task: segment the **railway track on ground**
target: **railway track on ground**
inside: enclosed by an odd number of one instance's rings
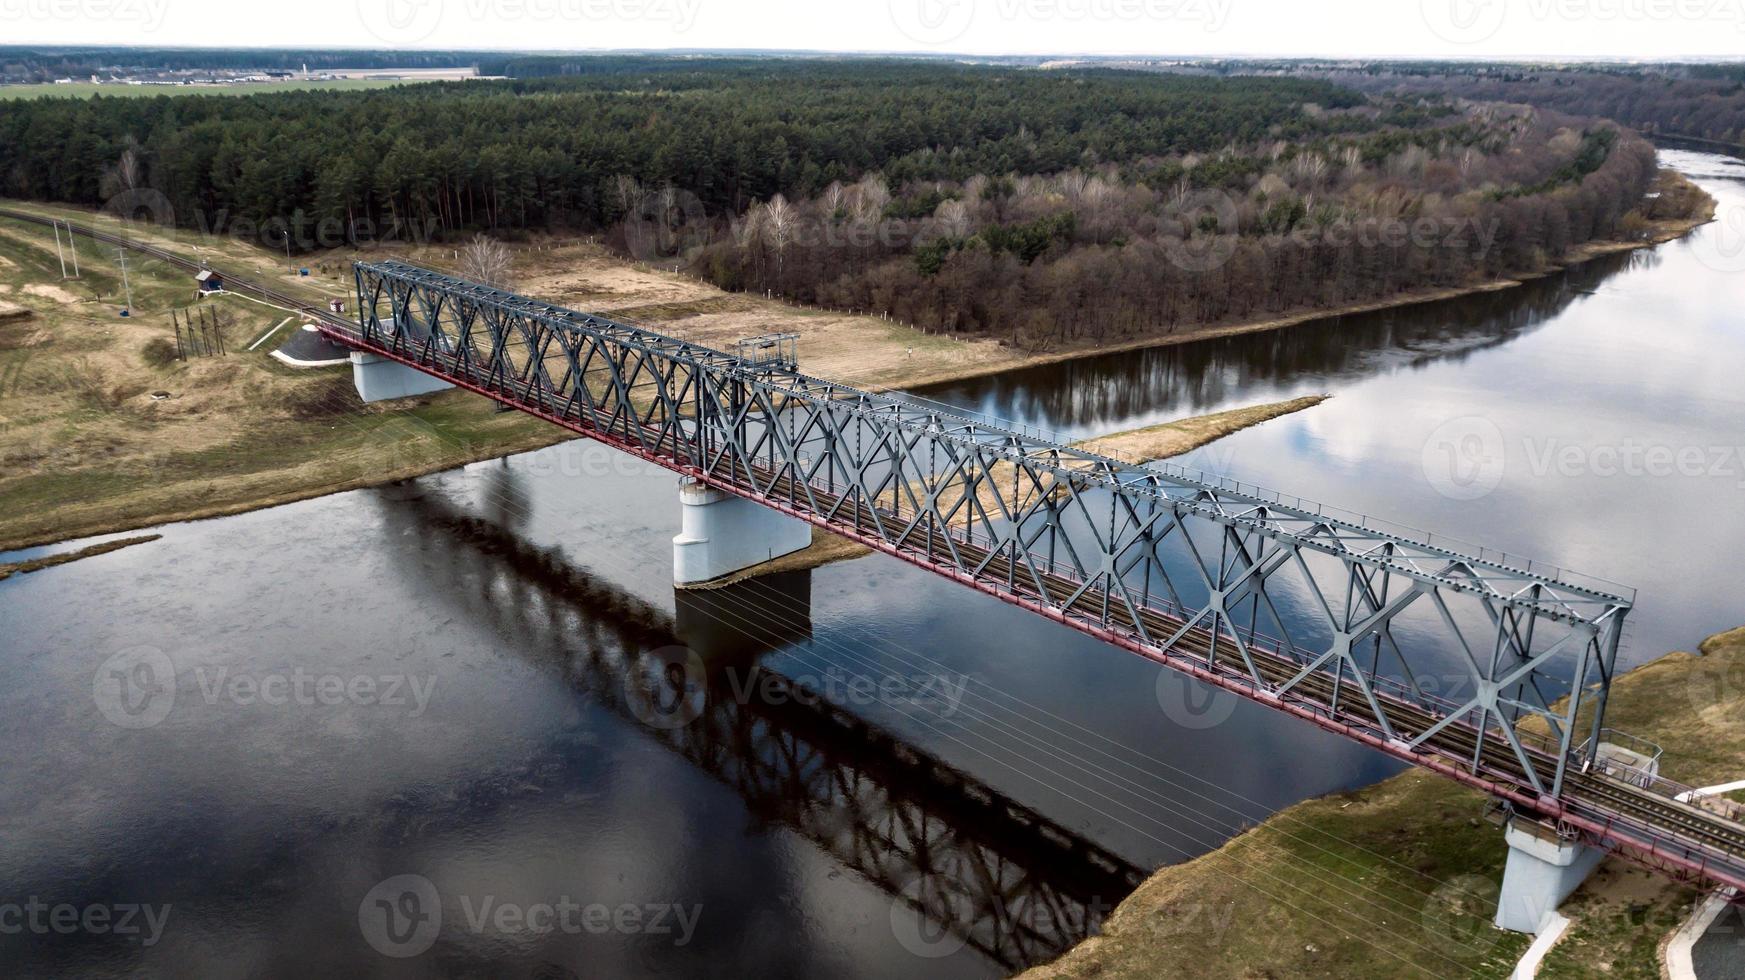
[[[23,211],[0,208],[0,217],[51,227],[57,222],[78,234],[106,244],[124,248],[159,259],[177,267],[196,273],[209,266],[163,247],[65,220]],[[235,275],[226,270],[217,269],[223,276],[226,291],[251,296],[303,315],[310,321],[346,328],[351,322],[320,306],[282,291]]]

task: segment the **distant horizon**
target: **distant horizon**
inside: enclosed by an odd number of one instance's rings
[[[1537,63],[1571,65],[1590,63],[1625,64],[1722,64],[1745,63],[1745,53],[1730,55],[1667,55],[1663,56],[1579,55],[1285,54],[1252,53],[1106,52],[1050,50],[995,53],[944,50],[936,51],[911,50],[727,47],[577,47],[553,48],[472,46],[391,46],[304,44],[279,45],[180,43],[161,44],[9,41],[0,45],[0,51],[23,49],[34,50],[99,51],[103,50],[369,53],[526,55],[541,56],[587,56],[632,55],[773,57],[861,57],[935,60],[1066,59],[1117,60],[1243,61],[1485,63]]]
[[[0,19],[15,46],[201,49],[428,51],[551,54],[611,53],[956,58],[1356,59],[1414,61],[1657,62],[1731,62],[1745,60],[1745,0],[1212,0],[890,0],[834,5],[796,0],[305,0],[297,4],[233,4],[212,0],[0,0]]]

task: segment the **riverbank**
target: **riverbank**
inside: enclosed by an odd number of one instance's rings
[[[296,371],[269,360],[270,344],[252,353],[237,349],[281,320],[282,312],[232,296],[200,301],[201,307],[224,312],[233,356],[177,361],[164,354],[173,336],[170,310],[187,308],[193,291],[182,273],[145,258],[128,264],[135,307],[128,319],[116,316],[121,283],[114,256],[83,242],[83,278],[64,282],[46,229],[0,220],[0,298],[36,315],[0,323],[0,492],[15,504],[0,519],[0,551],[181,521],[223,516],[343,491],[385,484],[565,441],[572,434],[519,414],[497,414],[486,401],[458,391],[370,407],[357,404],[343,370]],[[591,241],[536,241],[516,249],[518,290],[648,326],[718,348],[755,333],[798,333],[802,368],[812,374],[877,390],[959,380],[1089,356],[1274,330],[1335,316],[1410,306],[1520,285],[1520,278],[1408,293],[1382,300],[1144,337],[1119,345],[1028,353],[988,340],[925,334],[878,316],[797,307],[771,298],[729,293],[684,275],[627,263]],[[349,295],[351,260],[386,258],[382,250],[335,250],[303,257],[312,275],[296,276],[266,249],[230,239],[127,225],[127,232],[319,299]],[[1710,219],[1661,222],[1641,241],[1594,243],[1566,263],[1673,239]],[[415,245],[398,252],[408,260],[440,268],[453,267],[453,248]],[[114,230],[124,227],[112,217],[38,205],[20,207]]]
[[[1185,454],[1226,436],[1273,419],[1311,408],[1327,400],[1330,395],[1314,395],[1187,418],[1131,431],[1074,443],[1075,447],[1137,463],[1151,462]],[[873,549],[814,526],[811,544],[806,548],[707,582],[683,586],[692,589],[715,589],[754,578],[786,571],[808,570],[870,554]]]
[[[1484,819],[1485,797],[1448,780],[1415,769],[1362,790],[1310,800],[1285,809],[1215,851],[1189,862],[1161,869],[1117,907],[1100,934],[1054,962],[1023,973],[1028,980],[1060,978],[1326,976],[1383,978],[1405,975],[1508,974],[1531,939],[1490,925],[1506,854],[1500,830]],[[1674,652],[1617,678],[1608,704],[1607,725],[1655,740],[1665,749],[1661,770],[1671,779],[1700,786],[1745,776],[1745,686],[1730,682],[1745,672],[1745,627],[1705,639],[1696,653]],[[1660,943],[1687,915],[1700,894],[1612,856],[1561,908],[1572,924],[1543,962],[1538,976],[1548,978],[1605,976],[1649,980],[1660,976]]]

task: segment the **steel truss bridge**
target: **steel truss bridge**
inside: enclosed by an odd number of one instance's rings
[[[792,591],[779,582],[705,592],[679,592],[676,618],[572,565],[558,549],[537,547],[510,530],[433,494],[386,505],[383,526],[395,541],[411,539],[427,559],[415,575],[463,614],[517,639],[517,649],[554,670],[691,764],[736,791],[756,818],[786,826],[938,928],[948,931],[1012,973],[1052,959],[1098,932],[1109,911],[1144,880],[1145,870],[822,696],[794,697],[797,682],[754,664],[758,655],[811,637],[806,578]],[[470,809],[481,805],[480,793],[527,791],[543,796],[554,782],[573,777],[576,755],[562,744],[527,760],[512,779],[495,773],[479,791],[462,791]],[[640,713],[650,703],[698,694],[699,716],[683,725],[643,726]],[[674,681],[661,654],[679,643],[706,654],[708,675]],[[747,669],[746,696],[735,696],[729,669]]]
[[[1300,499],[1163,465],[1135,465],[937,406],[808,377],[789,364],[750,360],[628,325],[391,261],[355,266],[358,322],[322,318],[321,330],[341,343],[394,360],[715,487],[819,526],[1142,656],[1471,786],[1575,839],[1615,849],[1673,875],[1745,888],[1745,826],[1671,798],[1682,786],[1597,763],[1606,698],[1633,593],[1509,556],[1411,532]]]

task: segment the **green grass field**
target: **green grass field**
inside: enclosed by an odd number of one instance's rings
[[[53,98],[87,98],[99,94],[108,97],[135,97],[201,95],[246,95],[299,90],[341,90],[390,87],[396,85],[427,84],[427,81],[383,78],[349,78],[329,80],[309,80],[291,79],[270,82],[177,86],[75,82],[64,84],[22,84],[0,85],[0,100]]]

